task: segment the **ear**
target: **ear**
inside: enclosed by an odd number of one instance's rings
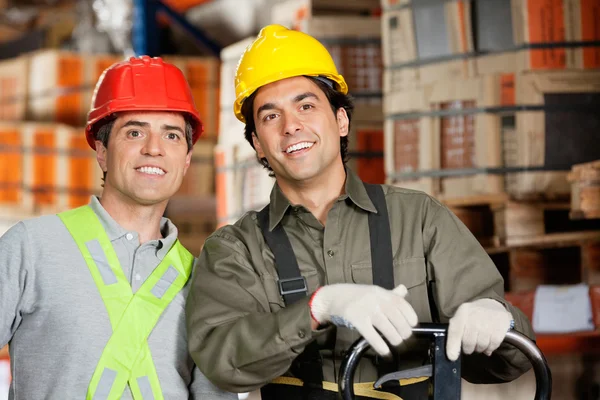
[[[336,115],[340,137],[344,137],[348,135],[349,133],[349,119],[345,109],[341,107],[337,110]]]
[[[192,150],[191,150],[187,153],[186,158],[186,159],[184,167],[184,172],[183,170],[184,176],[185,176],[189,167],[191,163],[192,155]]]
[[[260,142],[255,132],[253,132],[252,135],[253,144],[256,151],[259,159],[265,158],[265,155],[260,144]]]
[[[96,151],[96,155],[97,161],[100,167],[103,172],[107,172],[107,150],[105,146],[103,145],[101,141],[96,140],[95,143]]]

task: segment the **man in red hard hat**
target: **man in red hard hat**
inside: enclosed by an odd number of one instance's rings
[[[194,258],[177,240],[177,228],[167,219],[162,217],[170,197],[176,193],[190,164],[193,144],[202,133],[202,124],[188,85],[181,71],[160,59],[143,56],[115,64],[105,71],[96,87],[86,129],[87,142],[96,150],[98,162],[104,173],[104,184],[101,198],[92,196],[89,204],[79,208],[18,223],[0,238],[0,346],[9,343],[13,381],[8,398],[37,399],[235,399],[236,395],[216,389],[197,369],[187,351],[184,306]]]

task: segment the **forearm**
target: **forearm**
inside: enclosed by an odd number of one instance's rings
[[[218,326],[206,326],[201,329],[206,333],[195,337],[190,335],[190,351],[194,360],[208,379],[224,390],[235,392],[248,392],[256,389],[287,372],[292,362],[317,335],[325,331],[312,332],[307,298],[274,313],[251,313],[241,317],[234,321]]]

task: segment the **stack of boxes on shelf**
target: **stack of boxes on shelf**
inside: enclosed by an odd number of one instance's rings
[[[349,137],[350,166],[365,180],[374,183],[383,183],[385,178],[383,167],[383,138],[381,36],[380,19],[374,15],[379,7],[378,1],[368,0],[342,1],[334,0],[289,0],[278,3],[273,7],[271,22],[305,32],[315,37],[329,50],[340,73],[345,77],[355,101],[355,109],[352,119],[352,131]],[[222,65],[221,112],[219,144],[216,155],[217,169],[217,210],[219,225],[233,222],[249,210],[258,210],[269,202],[269,197],[274,181],[267,171],[257,162],[255,153],[244,137],[244,125],[237,120],[232,112],[235,95],[233,79],[239,58],[254,38],[248,38],[223,50],[221,54]]]
[[[427,0],[411,3],[385,1],[382,21],[384,42],[385,88],[386,173],[389,182],[424,190],[441,198],[452,198],[484,194],[506,193],[519,198],[546,193],[555,197],[568,195],[570,189],[565,180],[569,164],[598,159],[598,147],[593,145],[593,134],[587,134],[598,122],[597,110],[600,104],[600,48],[589,44],[600,39],[596,23],[589,15],[597,15],[600,3],[556,0],[532,1],[458,1],[444,2]]]
[[[0,62],[0,153],[0,207],[13,209],[24,215],[32,216],[43,213],[54,212],[88,203],[89,196],[100,192],[102,174],[95,159],[95,154],[87,145],[84,134],[86,115],[90,105],[93,87],[103,70],[119,58],[113,56],[81,55],[73,53],[49,49],[26,54]]]
[[[584,187],[578,182],[590,173],[573,172],[572,185],[566,177],[573,164],[600,159],[599,135],[600,117],[600,36],[599,23],[600,2],[579,0],[480,0],[476,1],[400,0],[381,0],[384,73],[385,162],[387,183],[424,191],[446,202],[484,245],[505,277],[508,297],[519,303],[523,298],[532,301],[539,285],[584,283],[590,286],[590,292],[597,296],[600,232],[600,220],[574,221],[569,219],[571,186]],[[584,343],[565,335],[571,349],[585,349]],[[565,345],[541,340],[542,344],[553,347]],[[593,337],[600,335],[597,324]]]

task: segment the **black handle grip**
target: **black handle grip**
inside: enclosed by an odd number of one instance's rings
[[[515,346],[529,359],[532,364],[535,373],[536,383],[536,387],[535,400],[548,400],[551,398],[552,384],[551,372],[544,356],[536,344],[524,335],[515,331],[509,331],[505,337],[504,342]],[[354,343],[348,351],[341,365],[338,383],[339,392],[343,400],[354,400],[354,389],[353,385],[355,372],[360,360],[362,356],[370,346],[363,337]],[[413,334],[418,337],[429,337],[433,338],[437,335],[446,335],[448,325],[442,324],[420,324],[413,329]]]

